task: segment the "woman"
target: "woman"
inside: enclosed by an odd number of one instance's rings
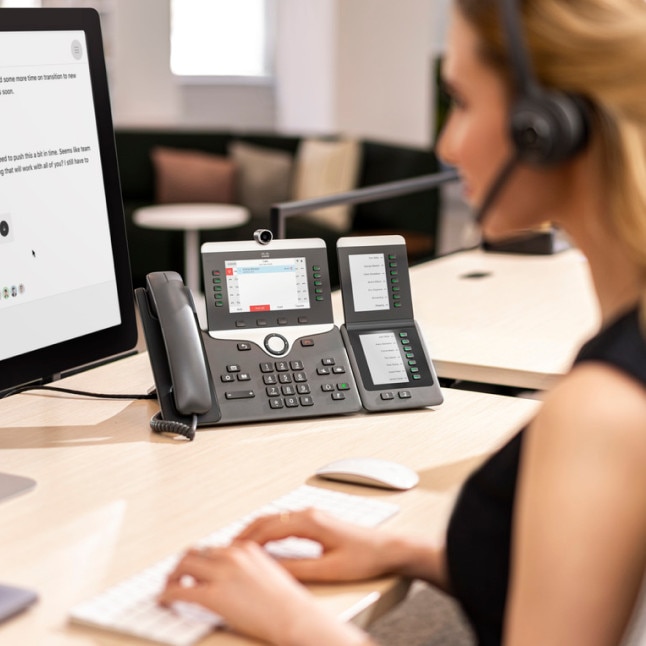
[[[347,581],[394,573],[423,579],[455,594],[472,624],[480,644],[609,646],[619,643],[633,609],[646,564],[646,37],[646,3],[642,0],[531,0],[519,4],[533,64],[542,85],[585,97],[588,133],[585,146],[569,159],[541,169],[522,164],[512,174],[484,216],[483,234],[493,240],[537,227],[548,218],[563,229],[588,258],[603,318],[602,332],[583,348],[570,373],[547,395],[537,418],[475,472],[464,486],[452,516],[444,546],[347,526],[313,511],[292,514],[288,522],[275,516],[254,522],[231,548],[188,553],[170,578],[160,601],[193,600],[221,613],[235,630],[278,644],[370,644],[367,635],[324,614],[297,581]],[[483,205],[501,169],[514,154],[507,121],[516,90],[496,1],[488,0],[455,0],[443,74],[454,105],[437,150],[444,160],[460,169],[468,199],[477,208]],[[291,534],[319,540],[325,550],[320,560],[277,562],[267,557],[259,546]],[[194,585],[181,585],[184,574],[192,576]]]

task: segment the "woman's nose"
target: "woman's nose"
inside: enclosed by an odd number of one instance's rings
[[[449,165],[455,165],[455,157],[451,141],[451,131],[450,116],[449,119],[438,135],[435,147],[436,155],[445,163]]]

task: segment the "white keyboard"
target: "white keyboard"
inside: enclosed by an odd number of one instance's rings
[[[70,615],[73,622],[114,631],[171,646],[191,646],[223,623],[219,616],[192,604],[174,604],[172,608],[161,607],[156,600],[164,585],[168,574],[173,570],[182,554],[175,554],[73,608]],[[214,532],[197,543],[196,547],[227,545],[244,527],[257,517],[313,507],[326,511],[343,520],[367,527],[375,527],[396,513],[400,508],[395,504],[315,487],[303,485],[250,514]],[[271,554],[285,558],[320,556],[320,544],[306,539],[289,538],[266,545]]]

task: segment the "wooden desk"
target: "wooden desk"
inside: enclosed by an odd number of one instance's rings
[[[69,624],[67,616],[70,607],[166,556],[185,548],[220,527],[304,483],[390,500],[401,505],[401,512],[386,523],[390,528],[429,535],[442,534],[456,491],[468,472],[537,410],[537,402],[447,389],[445,403],[436,409],[240,426],[200,430],[194,442],[177,442],[151,433],[147,421],[158,410],[156,402],[96,400],[44,392],[17,395],[0,402],[1,470],[35,478],[36,489],[0,504],[0,581],[37,589],[41,600],[28,612],[0,626],[0,643],[45,646],[106,646],[144,642]],[[420,485],[404,494],[321,481],[311,477],[317,467],[333,459],[353,455],[369,455],[393,459],[415,468],[421,475]],[[394,603],[406,590],[404,583],[391,578],[359,584],[315,587],[320,602],[344,617],[366,622]],[[153,384],[147,355],[141,354],[65,380],[63,385],[103,392],[144,392]],[[221,631],[200,643],[218,645],[251,643]]]
[[[448,255],[410,269],[415,316],[421,327],[439,377],[540,390],[548,388],[568,369],[580,345],[597,330],[600,318],[586,260],[578,250],[571,250],[548,256],[534,256],[494,253],[475,250]],[[343,321],[340,294],[335,294],[335,320]]]

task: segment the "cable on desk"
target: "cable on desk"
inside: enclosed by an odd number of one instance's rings
[[[111,399],[148,400],[157,399],[156,392],[140,394],[99,393],[54,386],[30,384],[30,385],[21,386],[0,394],[0,399],[13,395],[33,390],[39,390],[52,391],[84,396],[92,398]],[[152,430],[158,433],[167,433],[184,437],[191,441],[194,439],[197,426],[198,415],[193,415],[191,426],[178,421],[164,420],[160,417],[160,412],[150,420],[150,425]]]
[[[129,399],[136,400],[157,399],[156,393],[136,394],[98,393],[53,386],[37,385],[32,384],[15,388],[4,393],[0,394],[0,399],[13,395],[33,390],[40,390],[53,391],[84,396],[93,398],[114,399]]]

